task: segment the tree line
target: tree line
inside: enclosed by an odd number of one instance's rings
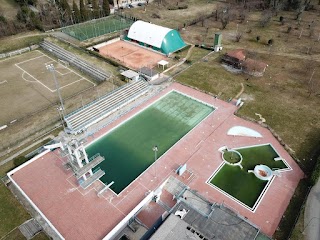
[[[110,2],[114,2],[111,0],[73,0],[72,5],[66,0],[52,0],[47,3],[40,3],[36,0],[14,0],[19,4],[19,9],[15,19],[7,19],[0,11],[0,37],[12,35],[24,31],[37,29],[42,31],[65,26],[82,22],[103,17],[110,15]]]

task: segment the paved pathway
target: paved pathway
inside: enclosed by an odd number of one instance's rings
[[[304,218],[304,228],[305,240],[319,240],[320,238],[320,178],[317,183],[311,190],[307,200],[305,209]]]

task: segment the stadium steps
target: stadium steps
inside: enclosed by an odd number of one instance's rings
[[[110,96],[108,96],[108,101],[104,101],[107,99],[103,99],[102,101],[96,102],[96,104],[92,105],[90,111],[86,111],[86,110],[80,112],[80,111],[75,115],[70,117],[68,120],[73,122],[72,123],[74,128],[80,127],[83,122],[88,120],[92,117],[92,113],[94,113],[94,115],[98,116],[105,113],[105,111],[108,111],[111,107],[115,105],[120,101],[121,101],[121,98],[129,98],[137,92],[139,93],[141,88],[144,84],[143,82],[139,82],[138,84],[135,84],[129,88],[128,87],[125,91],[123,90],[116,93],[118,94],[113,94]]]
[[[27,240],[32,239],[36,234],[42,230],[42,228],[36,220],[32,218],[33,219],[28,220],[24,223],[19,226],[19,228],[20,232],[24,235]]]
[[[100,169],[98,170],[91,176],[81,183],[80,186],[84,189],[88,188],[91,185],[97,180],[101,178],[106,173],[102,170]]]
[[[76,111],[72,113],[65,116],[65,121],[71,133],[76,133],[99,121],[111,113],[116,110],[130,101],[132,101],[141,95],[148,91],[149,87],[148,83],[142,80],[129,83],[98,99],[88,104]]]
[[[113,75],[110,73],[108,73],[96,67],[91,65],[68,51],[58,46],[53,43],[46,41],[44,41],[40,43],[40,45],[43,49],[48,51],[56,56],[60,59],[66,61],[72,66],[76,67],[77,68],[81,71],[91,76],[95,79],[99,81],[103,81],[110,78]]]

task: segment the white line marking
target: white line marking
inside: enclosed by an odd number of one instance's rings
[[[84,80],[84,78],[82,78],[80,79],[68,84],[61,87],[59,88],[61,89],[71,85],[82,80]]]
[[[27,74],[32,78],[34,79],[39,83],[46,88],[51,92],[55,92],[52,90],[40,81],[34,77],[22,68],[16,64],[14,65],[22,71],[22,72]]]
[[[37,57],[31,58],[27,60],[14,64],[17,65],[27,62],[40,58],[46,56],[44,54],[42,55]]]
[[[96,84],[88,79],[82,76],[76,72],[71,69],[67,67],[64,67],[68,69],[75,74],[80,77],[86,80],[95,86],[96,86]],[[54,62],[55,60],[49,56],[45,55],[46,56],[50,59],[52,59]]]
[[[24,74],[27,72],[23,72],[21,76],[25,81],[30,82],[36,82],[38,81],[33,81],[27,80],[24,76]]]
[[[7,80],[5,80],[1,82],[0,83],[1,84],[7,83]]]

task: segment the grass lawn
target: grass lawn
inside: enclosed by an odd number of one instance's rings
[[[287,167],[282,160],[274,161],[274,158],[279,157],[277,153],[276,153],[271,145],[265,145],[261,146],[258,146],[239,149],[235,149],[242,155],[243,159],[242,164],[243,168],[245,171],[249,170],[253,170],[255,166],[260,164],[267,165],[269,168],[274,169],[280,169],[287,168]]]
[[[1,181],[0,183],[0,239],[7,234],[12,230],[27,220],[30,219],[30,215],[27,212],[23,207],[12,194],[5,186]],[[12,238],[10,239],[14,239],[16,238]]]
[[[46,35],[46,34],[38,32],[39,31],[34,31],[32,32],[31,32],[19,34],[12,36],[4,37],[0,39],[0,53],[2,53],[12,51],[26,47],[28,47],[31,45],[40,43]]]
[[[251,208],[253,207],[259,196],[268,182],[269,181],[264,181],[257,178],[255,176],[253,173],[248,173],[244,170],[237,166],[232,166],[225,164],[214,177],[210,182],[212,184],[216,186],[222,190],[226,192],[240,201]]]
[[[86,149],[89,156],[99,153],[107,159],[98,166],[108,173],[100,179],[106,183],[115,182],[111,188],[118,194],[129,184],[154,162],[154,153],[152,150],[153,146],[158,145],[158,157],[165,153],[166,151],[213,111],[213,108],[179,93],[175,92],[171,92],[111,132],[93,144],[89,145]]]

